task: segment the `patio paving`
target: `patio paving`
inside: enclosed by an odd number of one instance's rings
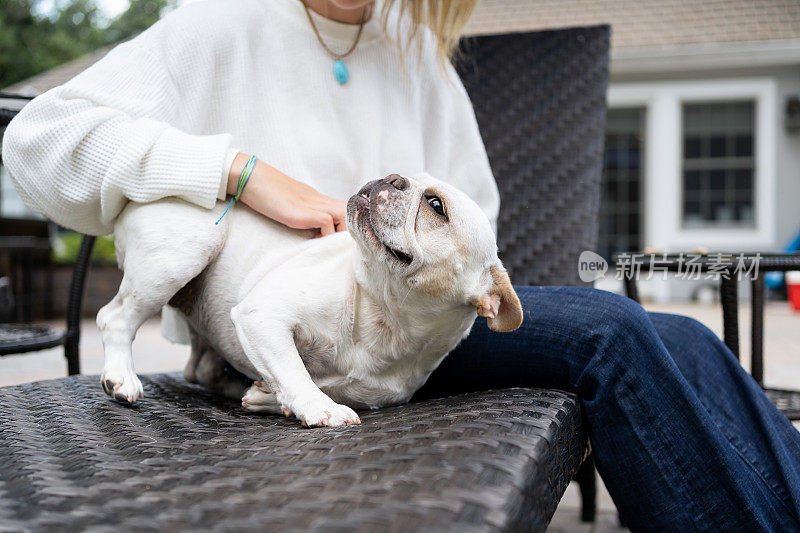
[[[768,302],[765,309],[765,382],[770,387],[797,388],[800,381],[800,313],[792,312],[785,303]],[[188,347],[171,343],[160,337],[160,319],[151,319],[142,326],[133,345],[137,373],[161,372],[181,370],[188,357]],[[587,533],[591,532],[626,531],[618,526],[615,507],[601,481],[599,485],[598,520],[593,524],[580,523],[578,516],[580,501],[577,485],[572,483],[564,496],[551,524],[550,531]],[[52,349],[36,353],[0,358],[0,386],[61,377],[67,373],[62,349]],[[721,313],[718,306],[712,305],[682,303],[678,304],[644,304],[649,311],[683,314],[696,318],[720,334],[722,327]],[[83,321],[83,332],[81,342],[81,368],[84,373],[95,374],[101,372],[103,359],[100,335],[93,320],[89,319]],[[740,313],[742,358],[745,368],[749,368],[750,352],[749,340],[750,330],[749,310],[745,307]],[[55,326],[63,327],[63,322],[53,322]]]

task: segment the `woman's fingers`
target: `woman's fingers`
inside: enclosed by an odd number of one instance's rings
[[[318,208],[320,213],[316,219],[318,226],[314,226],[320,229],[322,237],[331,233],[346,230],[346,206],[345,202],[320,195],[329,200],[328,205]]]
[[[332,234],[336,231],[333,218],[330,214],[326,213],[320,213],[318,219],[318,226],[322,237]]]
[[[342,231],[346,229],[346,203],[342,201],[337,200],[333,210],[330,213],[333,218],[334,223],[337,231]]]
[[[298,229],[315,229],[321,233],[317,236],[326,236],[346,229],[346,224],[342,221],[338,221],[332,214],[323,211],[307,210],[303,210],[299,212],[295,211],[298,215],[282,222],[289,226]]]

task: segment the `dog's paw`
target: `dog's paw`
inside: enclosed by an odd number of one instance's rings
[[[242,407],[252,412],[267,412],[277,414],[282,413],[286,414],[286,411],[281,408],[277,401],[275,394],[265,391],[254,384],[246,390],[242,398]]]
[[[317,399],[305,402],[300,402],[291,410],[297,419],[305,426],[311,427],[326,426],[334,427],[361,423],[360,419],[356,413],[350,408],[344,405],[338,404],[326,397],[323,399]]]
[[[101,384],[106,394],[118,401],[126,403],[134,403],[143,397],[143,388],[141,382],[134,372],[130,371],[123,371],[108,369],[104,369],[101,378]]]

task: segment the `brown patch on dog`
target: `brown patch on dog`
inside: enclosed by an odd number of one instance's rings
[[[491,287],[487,293],[478,297],[471,298],[469,303],[475,306],[478,314],[487,318],[490,329],[499,332],[506,332],[516,330],[523,322],[523,310],[506,270],[500,266],[492,265],[489,270],[493,282]]]
[[[416,282],[414,286],[426,294],[433,297],[440,297],[450,292],[453,286],[453,280],[456,275],[455,268],[451,262],[446,262],[427,269],[423,277],[415,277]]]
[[[500,298],[500,306],[498,316],[489,322],[490,329],[500,332],[504,332],[513,331],[521,326],[523,319],[523,311],[518,297],[514,289],[506,270],[499,266],[493,266],[489,268],[493,281],[493,289],[492,294],[497,294]]]
[[[187,317],[191,316],[201,292],[201,287],[200,280],[202,273],[191,280],[174,294],[167,304],[177,309]]]
[[[460,235],[456,239],[456,248],[458,253],[463,261],[467,261],[470,254],[469,249],[466,242],[462,239]]]

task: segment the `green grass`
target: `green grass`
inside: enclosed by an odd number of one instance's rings
[[[82,234],[71,231],[64,231],[59,233],[56,241],[53,246],[52,257],[53,264],[74,264],[79,251],[82,238]],[[92,264],[99,265],[116,265],[116,260],[113,234],[96,238],[92,256]]]

